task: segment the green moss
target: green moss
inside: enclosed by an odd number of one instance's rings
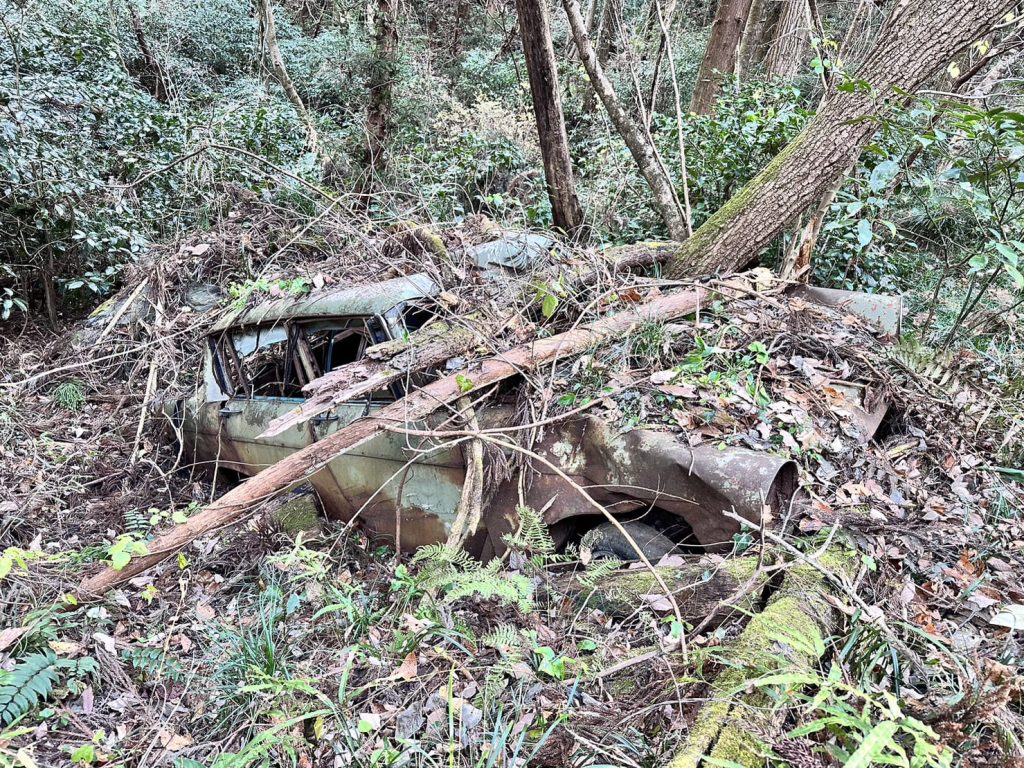
[[[660,594],[664,591],[653,574],[648,569],[638,569],[616,572],[600,582],[596,588],[584,589],[580,596],[589,605],[612,615],[631,614],[636,611],[641,595]],[[694,587],[702,584],[704,573],[709,573],[717,568],[729,576],[732,586],[737,587],[755,574],[757,566],[757,558],[746,557],[727,560],[717,566],[708,566],[706,570],[693,567],[658,567],[657,571],[668,587],[676,596],[681,606],[685,605],[695,591]],[[728,583],[723,586],[724,591],[730,587]]]
[[[301,495],[288,501],[273,513],[274,520],[288,536],[294,539],[301,533],[319,532],[320,528],[319,510],[315,501],[311,496]]]
[[[772,670],[807,668],[818,661],[818,648],[790,646],[779,636],[809,639],[826,635],[831,610],[824,599],[825,579],[819,570],[803,564],[788,571],[782,587],[763,612],[753,617],[739,637],[720,657],[730,666],[717,677],[712,688],[714,697],[701,711],[692,727],[686,743],[670,764],[669,768],[698,768],[705,756],[746,766],[762,766],[764,747],[751,733],[750,723],[759,723],[764,731],[772,729],[771,702],[763,692],[741,693],[750,681]],[[853,559],[849,552],[831,551],[820,559],[827,570],[845,571]]]
[[[723,231],[732,226],[734,219],[747,209],[753,206],[757,199],[776,178],[792,156],[800,150],[810,134],[806,126],[759,174],[736,193],[717,211],[694,232],[693,236],[680,246],[666,267],[666,276],[677,279],[689,277],[716,269],[720,266],[711,254]],[[750,253],[750,258],[756,257],[757,253]]]

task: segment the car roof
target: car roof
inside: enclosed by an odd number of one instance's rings
[[[439,287],[425,272],[374,283],[322,289],[306,296],[275,299],[228,313],[215,324],[212,331],[218,332],[233,328],[290,320],[304,320],[337,317],[370,316],[384,313],[402,303],[418,299],[433,297],[440,291]]]

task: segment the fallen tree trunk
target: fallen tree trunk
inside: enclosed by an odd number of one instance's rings
[[[313,443],[271,466],[228,492],[184,523],[175,527],[149,544],[149,554],[134,558],[120,571],[109,567],[83,581],[78,590],[81,600],[96,599],[115,585],[142,573],[181,549],[199,536],[232,523],[260,503],[306,480],[337,456],[367,441],[391,426],[416,422],[467,394],[467,381],[476,391],[560,358],[576,356],[599,344],[621,337],[637,324],[654,319],[667,322],[697,311],[709,294],[700,288],[659,297],[635,308],[564,333],[518,346],[482,361],[470,369],[437,380],[383,408],[375,414],[353,422],[318,442]]]
[[[777,740],[786,710],[775,706],[769,695],[754,684],[758,679],[773,673],[807,673],[813,670],[825,650],[824,640],[833,632],[838,616],[826,598],[828,587],[822,573],[802,563],[792,568],[764,611],[754,616],[736,640],[719,653],[727,663],[711,687],[711,698],[699,711],[683,746],[669,764],[670,768],[694,768],[710,765],[764,766],[764,740]],[[847,558],[837,555],[833,564],[841,570],[846,568]]]
[[[834,183],[850,170],[877,129],[877,117],[886,113],[890,104],[902,101],[902,93],[918,90],[932,73],[949,62],[953,55],[982,36],[999,17],[1014,9],[1014,0],[964,0],[955,4],[940,0],[916,0],[897,3],[860,69],[844,88],[833,91],[812,121],[774,160],[679,247],[669,261],[666,273],[674,278],[734,271],[749,263],[812,206],[818,203]]]
[[[363,359],[340,367],[321,376],[303,387],[307,399],[291,411],[271,422],[259,438],[272,437],[330,410],[340,403],[359,399],[416,373],[436,368],[450,359],[467,353],[481,346],[485,337],[499,334],[502,326],[485,324],[471,328],[469,323],[460,326],[440,319],[414,332],[405,340],[395,340],[370,347]],[[665,261],[675,252],[677,244],[670,242],[648,242],[612,248],[602,254],[604,260],[603,267],[562,275],[569,283],[584,286],[594,284],[604,276],[646,268]]]
[[[708,619],[705,629],[714,629],[734,612],[750,613],[754,611],[760,598],[762,588],[769,579],[769,573],[757,579],[758,558],[754,557],[728,559],[718,564],[711,564],[702,556],[696,556],[679,565],[656,566],[664,582],[669,588],[685,620],[696,624]],[[658,598],[665,598],[654,575],[645,568],[616,570],[591,582],[586,572],[554,576],[549,585],[554,593],[570,595],[575,602],[590,609],[597,609],[612,617],[629,617],[641,610],[660,611]],[[743,586],[752,581],[746,594],[738,594]],[[725,610],[718,610],[732,598],[736,600]]]

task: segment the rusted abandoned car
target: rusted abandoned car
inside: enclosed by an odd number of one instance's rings
[[[278,299],[224,316],[208,337],[200,390],[191,398],[163,404],[165,412],[175,423],[187,455],[198,463],[251,475],[403,395],[398,387],[345,403],[272,437],[260,437],[269,423],[302,403],[303,386],[340,366],[359,360],[369,346],[406,335],[429,319],[431,300],[440,290],[426,275],[417,274],[369,285],[328,290],[307,297]],[[756,521],[764,508],[787,504],[796,486],[796,466],[788,460],[743,449],[692,448],[672,433],[637,429],[625,431],[594,416],[579,416],[548,427],[533,449],[563,472],[536,461],[523,485],[517,476],[491,486],[480,529],[467,546],[483,558],[503,551],[503,535],[515,529],[521,502],[539,511],[560,544],[608,522],[572,482],[620,519],[634,521],[629,530],[650,556],[658,556],[681,540],[707,548],[728,547],[740,525],[722,513],[733,510]],[[394,540],[405,550],[444,540],[458,508],[466,468],[461,446],[449,447],[394,432],[377,437],[336,458],[310,479],[330,517],[346,520],[357,514],[363,527],[372,534]],[[498,399],[478,413],[483,428],[509,423],[515,407]],[[606,554],[632,560],[632,546],[613,535],[603,537]]]

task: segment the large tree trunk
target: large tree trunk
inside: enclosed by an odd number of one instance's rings
[[[562,0],[568,16],[573,38],[591,82],[617,131],[625,143],[652,193],[654,204],[665,224],[672,240],[684,240],[688,235],[686,218],[674,189],[673,183],[649,133],[628,114],[618,99],[613,86],[604,73],[586,30],[584,20],[577,0]]]
[[[748,73],[763,62],[767,55],[778,19],[780,4],[777,0],[752,0],[747,22],[743,34],[738,53],[737,71],[741,73]]]
[[[783,0],[781,12],[775,31],[774,39],[766,59],[765,68],[767,76],[771,78],[791,79],[797,74],[810,41],[811,15],[808,0]]]
[[[366,145],[365,160],[367,169],[371,176],[377,176],[386,166],[386,145],[393,126],[393,84],[397,77],[398,33],[398,0],[377,0],[373,24],[373,38],[374,52],[368,84],[369,98],[366,127]]]
[[[583,213],[576,194],[566,129],[561,104],[561,96],[546,0],[517,0],[516,5],[544,165],[548,193],[552,208],[554,226],[571,235],[583,229]]]
[[[848,90],[834,91],[804,130],[759,174],[696,231],[669,261],[666,272],[672,278],[735,270],[753,259],[812,205],[817,204],[842,175],[849,171],[876,130],[874,117],[887,112],[889,102],[900,100],[900,92],[918,90],[932,72],[946,64],[953,55],[979,38],[996,20],[1016,6],[1012,0],[963,0],[955,4],[942,0],[903,0],[896,5]]]
[[[698,114],[709,114],[713,109],[721,88],[723,75],[734,74],[736,70],[738,51],[751,6],[752,0],[720,0],[718,8],[691,101],[690,110]]]

